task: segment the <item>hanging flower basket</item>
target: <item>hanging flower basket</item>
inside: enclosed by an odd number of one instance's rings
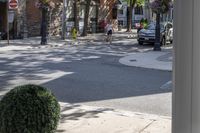
[[[169,11],[169,10],[172,6],[172,4],[171,0],[155,0],[151,3],[150,4],[150,8],[151,8],[153,12],[158,13],[158,12],[163,14]]]

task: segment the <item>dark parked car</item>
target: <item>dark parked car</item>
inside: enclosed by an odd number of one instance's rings
[[[155,43],[155,34],[156,24],[154,23],[152,23],[148,25],[146,29],[141,29],[138,33],[138,42],[141,46],[144,43]],[[170,36],[170,28],[171,30],[173,26],[171,22],[164,22],[160,24],[160,41],[161,45],[165,45],[167,41],[168,41],[172,42],[168,39],[172,38],[168,36]]]

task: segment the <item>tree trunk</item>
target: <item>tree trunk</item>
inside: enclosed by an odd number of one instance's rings
[[[128,14],[127,19],[128,17],[127,26],[127,32],[131,32],[132,28],[132,24],[133,10],[133,2],[134,1],[130,0],[130,5],[128,9]]]
[[[74,0],[74,26],[78,31],[79,26],[78,15],[78,1],[76,0]]]
[[[41,45],[46,45],[47,43],[47,37],[46,39],[47,33],[47,17],[46,19],[47,15],[47,9],[46,8],[42,8],[42,18],[41,31],[41,36],[42,34],[41,41]]]
[[[87,36],[87,31],[89,19],[89,15],[90,7],[91,0],[87,0],[86,7],[84,20],[84,24],[82,36]]]
[[[130,15],[129,11],[130,13],[130,7],[127,7],[127,33],[129,30],[129,25]]]

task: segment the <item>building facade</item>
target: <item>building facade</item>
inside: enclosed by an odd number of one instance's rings
[[[154,1],[152,0],[146,0],[144,4],[141,6],[136,6],[133,8],[132,15],[133,13],[132,20],[133,26],[135,25],[133,24],[140,22],[141,19],[144,18],[148,20],[149,22],[156,21],[156,14],[152,12],[151,8],[150,7],[150,2]],[[126,27],[127,25],[127,18],[128,6],[127,2],[123,2],[122,0],[121,4],[122,2],[122,6],[118,11],[118,23],[123,26]],[[172,23],[173,17],[173,8],[174,7],[170,8],[169,12],[165,14],[162,14],[161,17],[161,21],[171,21]]]
[[[149,5],[151,5],[149,4],[155,0],[147,0],[145,3],[144,8],[145,12],[144,10],[145,15],[144,13],[145,18],[146,18],[150,21],[156,21],[156,14],[152,12],[152,11]],[[167,13],[163,14],[161,14],[161,21],[164,21],[162,22],[167,21],[168,21],[172,22],[173,20],[173,9],[174,11],[173,6],[173,2],[174,4],[173,0],[172,1],[172,5]]]
[[[122,7],[118,10],[118,17],[117,15],[118,20],[118,24],[123,26],[124,27],[128,26],[127,25],[127,18],[128,10],[128,6],[127,2],[120,2],[122,3]],[[145,6],[135,6],[132,11],[133,17],[132,15],[132,20],[133,26],[136,22],[137,24],[141,19],[146,17],[144,13],[145,8],[143,7]]]
[[[32,36],[36,36],[40,35],[41,15],[41,10],[36,7],[35,5],[35,1],[31,0],[18,0],[18,9],[14,10],[8,10],[7,7],[7,0],[0,0],[0,32],[7,32],[7,26],[8,22],[7,20],[7,16],[8,14],[9,26],[9,30],[11,34],[11,38],[19,38]],[[53,0],[55,3],[55,8],[50,11],[49,9],[49,14],[51,14],[51,21],[49,25],[51,25],[51,33],[54,34],[59,34],[60,27],[61,23],[60,25],[61,18],[60,20],[60,15],[62,12],[62,1],[60,0]]]
[[[90,7],[89,16],[89,26],[88,28],[89,32],[97,32],[101,30],[101,23],[104,21],[109,21],[111,20],[115,26],[116,28],[117,26],[117,19],[116,0],[93,0],[91,3]],[[75,20],[74,15],[75,11],[74,9],[75,7],[77,12],[76,12],[78,20],[78,26],[77,28],[79,29],[80,33],[82,32],[84,24],[84,20],[86,5],[86,1],[84,0],[80,0],[76,6],[74,5],[73,0],[69,0],[67,3],[67,8],[66,15],[67,13],[66,19],[67,31],[69,32],[72,27],[74,26]]]
[[[25,37],[38,36],[40,35],[41,21],[41,10],[36,7],[35,2],[34,0],[18,0],[18,9],[16,10],[8,11],[7,8],[7,0],[0,0],[0,33],[7,32],[7,13],[10,19],[12,16],[12,21],[9,20],[9,25],[10,29],[9,30],[11,34],[11,38],[20,38]],[[95,31],[97,31],[99,26],[99,23],[103,20],[112,20],[113,24],[117,24],[117,18],[112,14],[115,14],[115,4],[116,0],[92,0],[91,5],[89,22],[93,24],[93,27],[95,27]],[[61,35],[62,24],[63,4],[63,0],[51,0],[55,3],[55,7],[49,10],[48,13],[48,33],[53,36],[56,35]],[[74,6],[74,0],[67,0],[66,22],[67,26],[67,30],[74,26],[74,17],[75,13]],[[78,3],[77,8],[78,6],[77,13],[78,18],[80,32],[83,28],[84,23],[84,16],[86,4],[86,0],[77,0]]]

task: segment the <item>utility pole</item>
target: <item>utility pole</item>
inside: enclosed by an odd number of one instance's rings
[[[62,22],[62,39],[65,40],[66,36],[66,12],[67,0],[63,0],[63,9]]]

